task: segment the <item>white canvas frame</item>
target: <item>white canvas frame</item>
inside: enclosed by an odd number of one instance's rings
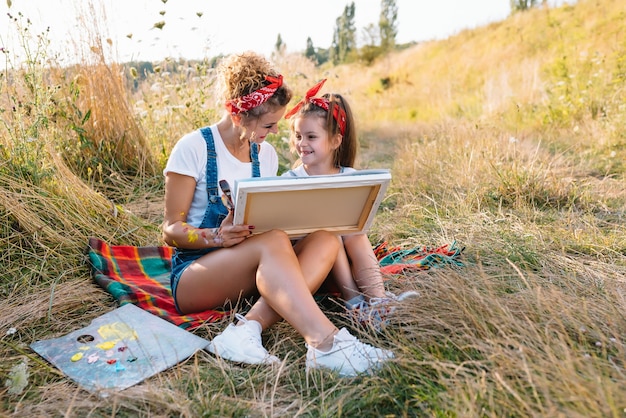
[[[367,232],[381,203],[391,179],[389,170],[364,170],[353,173],[329,176],[255,178],[236,181],[235,186],[235,201],[234,224],[255,225],[254,233],[261,233],[273,229],[282,229],[292,238],[302,237],[317,230],[326,230],[341,235],[346,235]]]

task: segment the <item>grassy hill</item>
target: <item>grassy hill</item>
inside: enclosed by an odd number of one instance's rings
[[[370,66],[356,64],[318,69],[296,54],[273,57],[299,97],[319,78],[328,77],[324,91],[339,91],[350,99],[362,133],[358,167],[391,167],[394,180],[369,236],[373,243],[384,241],[403,247],[436,246],[455,241],[464,247],[464,267],[436,269],[388,278],[389,289],[418,289],[422,296],[415,305],[403,306],[384,335],[355,329],[361,338],[395,350],[397,359],[378,375],[343,381],[328,373],[304,374],[302,339],[282,323],[263,334],[268,349],[287,360],[279,370],[223,364],[205,352],[136,386],[108,398],[98,398],[82,390],[27,348],[31,342],[67,334],[117,306],[113,298],[92,281],[83,254],[89,236],[97,236],[113,244],[159,245],[163,182],[160,171],[175,141],[186,132],[214,120],[219,109],[212,99],[211,71],[207,65],[167,61],[135,89],[127,81],[130,69],[108,61],[101,42],[88,41],[79,67],[61,68],[47,55],[45,37],[29,37],[30,61],[0,76],[0,261],[0,384],[21,367],[28,371],[23,392],[10,385],[0,387],[0,415],[15,416],[576,416],[592,417],[623,416],[626,402],[626,5],[616,0],[584,0],[555,9],[538,8],[442,41],[426,42],[384,57]],[[287,126],[273,141],[286,168],[293,159],[283,139]],[[227,323],[202,325],[195,333],[209,339]],[[27,34],[28,22],[16,21],[17,30]],[[347,320],[336,313],[332,318],[342,325]]]

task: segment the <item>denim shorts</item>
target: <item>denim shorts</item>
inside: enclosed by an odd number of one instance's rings
[[[220,248],[208,248],[210,249],[194,250],[185,250],[183,251],[176,249],[172,257],[172,270],[170,278],[170,282],[171,290],[175,305],[177,311],[182,314],[177,303],[176,292],[179,281],[181,276],[185,270],[191,263],[205,255]]]

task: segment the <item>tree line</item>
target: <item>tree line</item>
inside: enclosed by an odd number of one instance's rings
[[[398,47],[395,42],[398,31],[398,7],[395,0],[381,0],[378,25],[371,24],[364,28],[365,44],[359,48],[357,44],[355,20],[355,1],[346,5],[341,16],[337,17],[331,46],[327,49],[315,47],[310,37],[308,36],[304,55],[318,65],[329,61],[334,65],[356,61],[362,61],[368,63]],[[540,4],[540,0],[510,0],[511,13],[528,10]],[[275,47],[277,52],[281,52],[285,46],[279,33]],[[541,0],[541,4],[545,4],[547,0]]]
[[[396,0],[381,0],[378,24],[371,23],[363,29],[363,43],[360,47],[357,43],[357,29],[355,23],[356,6],[354,1],[346,5],[341,15],[336,18],[331,46],[327,48],[315,47],[310,37],[307,38],[306,45],[303,55],[319,66],[329,62],[334,65],[358,61],[370,64],[377,58],[393,50],[409,46],[413,44],[399,45],[395,42],[398,31],[398,8]],[[137,79],[143,79],[149,73],[157,72],[162,68],[155,68],[151,62],[133,62],[128,64],[132,68],[134,68],[133,75],[135,86],[137,86]],[[511,13],[523,12],[546,2],[546,0],[510,0]],[[222,56],[218,56],[195,64],[198,69],[212,68]],[[275,53],[283,53],[287,47],[279,33],[275,45]],[[176,71],[175,64],[170,70]]]

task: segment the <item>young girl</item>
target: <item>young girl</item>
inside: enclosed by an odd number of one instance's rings
[[[307,347],[306,368],[329,368],[346,377],[373,370],[394,356],[391,352],[362,343],[345,329],[338,330],[323,313],[312,296],[328,275],[335,261],[339,247],[336,237],[324,231],[312,233],[293,246],[285,232],[277,230],[251,235],[254,225],[233,225],[233,214],[224,206],[218,187],[218,181],[224,179],[232,184],[239,178],[277,175],[278,159],[274,148],[264,140],[269,133],[277,134],[277,126],[291,97],[291,91],[283,82],[282,76],[261,56],[252,52],[231,56],[221,62],[217,70],[223,90],[222,98],[226,111],[217,123],[187,134],[175,144],[165,169],[165,211],[162,229],[164,241],[176,248],[172,263],[171,287],[178,311],[182,313],[199,312],[237,302],[242,297],[257,296],[256,301],[244,317],[237,313],[238,324],[231,324],[211,341],[207,349],[220,357],[236,362],[254,364],[279,362],[277,357],[268,353],[262,344],[261,331],[284,318],[304,337]]]
[[[298,155],[297,167],[283,174],[285,176],[303,176],[324,175],[348,173],[356,171],[353,167],[356,155],[357,141],[354,119],[350,107],[344,97],[339,94],[326,94],[321,97],[315,97],[325,82],[325,78],[308,91],[304,99],[285,115],[287,119],[291,118],[291,147]],[[343,243],[331,273],[339,288],[348,310],[360,323],[368,323],[379,331],[393,308],[392,303],[417,295],[415,291],[405,292],[397,296],[385,290],[379,264],[366,233],[339,237]]]

